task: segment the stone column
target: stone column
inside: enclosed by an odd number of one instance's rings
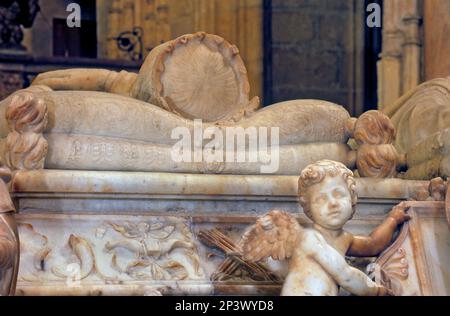
[[[426,0],[424,3],[424,15],[425,59],[425,78],[427,81],[437,78],[450,76],[450,1],[446,0]]]
[[[155,6],[156,12],[155,11],[156,19],[156,28],[155,32],[156,38],[156,44],[161,44],[168,41],[172,39],[171,29],[170,22],[170,5],[172,0],[156,0],[156,8]],[[189,33],[187,29],[185,33]]]
[[[142,0],[143,4],[142,5],[142,26],[144,31],[143,34],[144,54],[158,45],[156,41],[156,17],[155,0]]]
[[[108,13],[108,37],[107,41],[108,45],[108,52],[107,56],[111,59],[116,59],[120,56],[116,41],[111,38],[117,37],[120,32],[120,17],[122,13],[121,2],[120,0],[112,0],[112,4]]]
[[[415,87],[422,81],[421,70],[421,64],[422,56],[421,51],[422,39],[420,35],[421,13],[420,9],[422,0],[392,0],[384,2],[383,33],[383,49],[378,67],[379,83],[378,87],[379,99],[379,106],[381,109],[392,104],[403,95]]]

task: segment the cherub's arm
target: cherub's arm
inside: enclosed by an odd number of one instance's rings
[[[72,90],[95,91],[108,92],[125,95],[129,95],[133,85],[137,78],[137,74],[124,71],[120,72],[116,72],[102,69],[68,69],[66,70],[61,70],[48,72],[38,75],[32,84],[35,85],[42,85],[47,86],[54,90]]]
[[[319,263],[328,274],[330,274],[337,284],[352,294],[360,296],[383,296],[388,294],[387,289],[381,286],[379,286],[361,271],[348,265],[344,257],[340,254],[322,238],[316,235],[311,234],[303,240],[302,247],[308,254],[310,256]]]
[[[370,257],[377,256],[381,253],[388,247],[399,224],[402,224],[411,218],[405,212],[408,208],[407,203],[402,203],[392,209],[387,218],[374,230],[370,236],[354,236],[353,240],[347,253],[347,255],[355,257]]]

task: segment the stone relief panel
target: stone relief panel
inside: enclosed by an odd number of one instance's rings
[[[72,288],[96,285],[113,286],[132,284],[157,284],[162,287],[176,284],[188,280],[192,283],[208,281],[197,251],[197,246],[190,229],[190,221],[180,218],[141,216],[90,216],[28,215],[19,219],[19,231],[21,238],[21,262],[19,278],[19,288],[27,288],[35,286],[47,286]]]
[[[379,108],[390,106],[399,98],[410,90],[414,88],[422,81],[421,70],[421,61],[423,57],[422,44],[423,40],[422,35],[422,27],[423,13],[421,8],[423,5],[423,0],[413,0],[407,1],[393,0],[384,2],[383,15],[383,50],[381,55],[381,59],[378,63],[378,90]]]

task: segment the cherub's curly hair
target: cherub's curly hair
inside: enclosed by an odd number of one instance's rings
[[[322,182],[326,176],[334,177],[341,176],[347,184],[351,197],[353,209],[353,213],[355,212],[357,203],[356,184],[353,173],[344,165],[338,162],[327,160],[323,160],[307,166],[301,173],[298,185],[298,194],[300,203],[306,215],[310,218],[312,218],[312,216],[308,201],[306,197],[306,193],[308,188],[313,185]]]

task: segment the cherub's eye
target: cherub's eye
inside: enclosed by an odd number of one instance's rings
[[[338,189],[333,192],[333,196],[336,198],[341,198],[345,196],[345,192],[341,191],[343,190]]]
[[[317,196],[314,200],[315,203],[322,203],[326,201],[327,197],[325,194],[321,194]]]

